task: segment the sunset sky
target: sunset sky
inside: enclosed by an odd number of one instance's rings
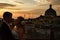
[[[5,11],[9,11],[9,12],[13,13],[13,18],[17,18],[19,16],[23,16],[25,18],[33,18],[37,17],[41,15],[44,15],[45,11],[49,8],[49,4],[52,4],[53,5],[53,9],[55,9],[57,13],[57,15],[60,15],[60,0],[0,0],[0,19]]]

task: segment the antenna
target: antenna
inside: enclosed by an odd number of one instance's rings
[[[26,18],[26,15],[24,13],[24,18]]]

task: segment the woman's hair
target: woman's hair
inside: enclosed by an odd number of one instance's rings
[[[17,21],[16,24],[18,28],[22,28],[25,32],[25,28],[23,23],[22,25],[22,21],[24,21],[24,18],[20,16],[21,17],[19,17],[15,20]]]
[[[23,17],[19,16],[16,20],[16,24],[20,26],[24,25],[22,23],[22,21],[25,19]]]
[[[20,16],[17,18],[19,21],[23,21],[24,19],[24,18]]]

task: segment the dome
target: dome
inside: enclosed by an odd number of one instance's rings
[[[49,9],[45,11],[45,16],[56,16],[56,12],[52,7],[52,6],[51,4]]]

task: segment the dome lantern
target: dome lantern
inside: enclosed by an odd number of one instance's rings
[[[51,4],[50,3],[50,8],[49,9],[45,11],[45,16],[50,16],[48,17],[54,16],[52,17],[56,16],[56,11],[53,9]]]

